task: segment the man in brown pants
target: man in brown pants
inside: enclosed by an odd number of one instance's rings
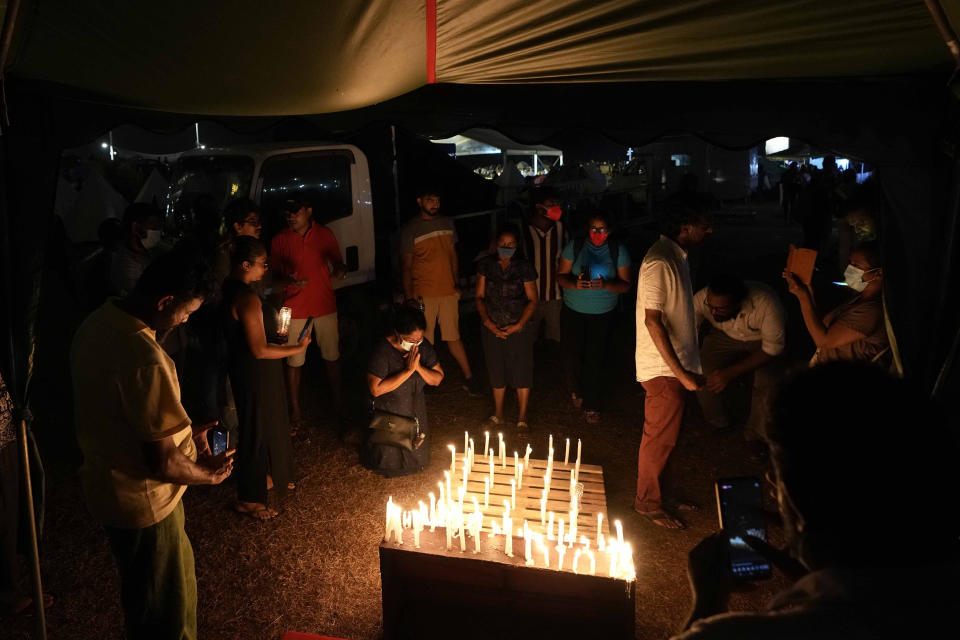
[[[704,385],[700,361],[687,250],[703,241],[713,230],[705,208],[693,199],[675,201],[666,221],[664,233],[645,255],[639,272],[636,311],[636,360],[637,380],[642,383],[646,392],[643,433],[638,455],[638,479],[634,509],[656,525],[671,529],[683,529],[684,523],[663,510],[659,478],[675,445],[683,416],[687,390],[695,391]]]

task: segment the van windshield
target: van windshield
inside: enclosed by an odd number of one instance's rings
[[[233,197],[249,197],[254,165],[253,158],[242,156],[209,155],[181,157],[175,167],[166,207],[167,223],[179,229],[191,226],[193,217],[191,210],[195,202],[202,196],[212,197],[220,212]]]

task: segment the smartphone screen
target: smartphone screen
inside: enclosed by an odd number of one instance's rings
[[[770,563],[762,556],[753,550],[744,540],[743,535],[751,535],[766,541],[767,537],[762,504],[762,484],[760,479],[755,477],[725,478],[717,481],[716,490],[720,525],[728,537],[728,549],[731,574],[737,579],[758,579],[770,577],[771,572]]]
[[[213,457],[221,454],[227,450],[229,437],[227,432],[213,429],[210,429],[207,433],[208,441]]]

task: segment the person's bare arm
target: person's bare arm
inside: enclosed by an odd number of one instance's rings
[[[644,324],[650,335],[659,353],[673,373],[686,389],[693,391],[699,389],[702,385],[699,374],[687,371],[681,364],[670,340],[662,318],[662,311],[653,309],[645,309]]]
[[[380,378],[370,373],[367,374],[367,379],[368,389],[373,397],[377,397],[392,392],[398,388],[412,375],[416,372],[420,360],[419,347],[415,346],[405,356],[407,360],[406,367],[402,370],[385,378]]]
[[[304,351],[311,340],[308,334],[296,345],[276,345],[267,342],[263,323],[262,308],[260,300],[255,294],[245,293],[238,298],[235,309],[238,319],[243,326],[245,337],[252,353],[256,359],[281,359]]]
[[[706,377],[706,388],[715,393],[719,393],[723,391],[729,383],[764,366],[774,359],[774,357],[761,350],[753,353],[739,361],[727,367],[713,371]]]
[[[158,441],[143,444],[145,458],[150,469],[156,479],[165,482],[187,485],[219,484],[229,476],[232,470],[234,450],[228,451],[201,464],[194,462],[181,451],[174,441],[174,436],[169,436]]]
[[[804,323],[812,340],[818,348],[837,348],[865,338],[865,335],[840,323],[833,322],[828,329],[816,308],[810,288],[806,286],[793,273],[785,273],[790,293],[794,294],[799,302]]]
[[[561,256],[557,270],[557,280],[561,287],[565,289],[588,289],[592,288],[590,280],[581,279],[571,273],[573,265],[573,262]]]
[[[485,276],[477,274],[477,286],[475,294],[476,305],[480,316],[482,325],[488,329],[499,338],[506,338],[507,334],[498,327],[490,319],[486,308],[485,299],[485,286],[486,280]]]
[[[630,266],[625,266],[617,268],[617,277],[609,280],[601,280],[601,285],[603,289],[618,294],[628,293],[631,285],[630,270]]]
[[[402,283],[405,299],[410,300],[414,298],[414,290],[412,272],[413,254],[409,253],[403,253],[401,256],[401,261]]]
[[[425,367],[419,362],[416,370],[420,375],[426,384],[432,386],[437,386],[442,382],[444,375],[441,365],[438,363],[432,367]]]

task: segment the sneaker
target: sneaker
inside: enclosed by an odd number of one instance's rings
[[[464,381],[462,389],[472,396],[481,396],[483,393],[483,387],[476,375]]]

